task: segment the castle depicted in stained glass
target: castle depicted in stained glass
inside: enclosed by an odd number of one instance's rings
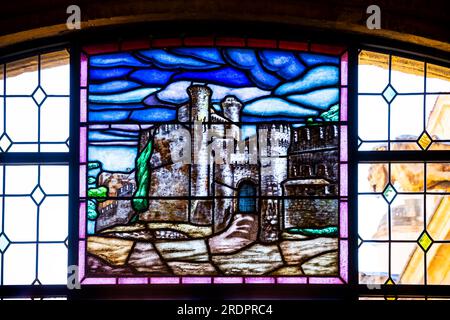
[[[247,248],[257,249],[262,253],[269,249],[269,258],[280,257],[280,266],[276,262],[271,268],[283,266],[282,254],[295,255],[289,247],[289,241],[298,237],[308,240],[308,235],[302,234],[302,230],[322,232],[328,237],[320,240],[329,243],[324,250],[336,250],[332,259],[325,253],[330,274],[336,272],[337,250],[338,200],[331,198],[337,195],[338,167],[338,131],[335,125],[315,125],[295,128],[286,123],[257,124],[255,134],[243,140],[240,120],[243,104],[234,96],[225,97],[218,108],[213,107],[211,101],[212,90],[206,85],[193,85],[188,88],[189,102],[178,107],[177,123],[159,124],[140,132],[139,151],[136,163],[139,167],[142,157],[147,164],[138,168],[130,174],[101,172],[99,181],[119,198],[133,193],[134,199],[130,201],[110,200],[99,203],[95,234],[100,235],[106,234],[129,241],[147,240],[159,247],[162,240],[169,248],[172,241],[174,247],[170,250],[180,250],[181,241],[198,241],[198,245],[207,249],[208,255],[231,255]],[[145,190],[144,197],[148,197],[144,207],[137,208],[139,190]],[[274,250],[278,242],[284,242],[287,252]],[[233,265],[224,267],[224,273],[235,273]],[[312,243],[318,241],[315,235],[310,235]],[[214,260],[214,256],[210,256],[206,261]],[[91,253],[95,256],[97,251],[93,249]]]

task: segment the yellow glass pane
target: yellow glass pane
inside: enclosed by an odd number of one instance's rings
[[[432,141],[429,135],[425,132],[423,132],[421,136],[419,138],[418,143],[423,150],[426,150],[431,143]]]
[[[450,285],[450,243],[434,243],[427,254],[427,284],[438,285]]]

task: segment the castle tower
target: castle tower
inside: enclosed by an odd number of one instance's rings
[[[196,122],[194,121],[209,122],[209,118],[212,92],[210,88],[205,85],[191,85],[187,90],[190,98],[191,104],[191,114],[192,116],[191,121]]]
[[[275,125],[264,125],[259,128],[267,130],[267,137],[263,137],[268,141],[259,141],[260,147],[266,147],[268,150],[259,150],[261,155],[261,196],[277,197],[282,196],[282,190],[279,186],[287,177],[287,156],[291,138],[291,134],[289,125],[279,124]],[[281,212],[282,203],[276,198],[261,199],[260,241],[268,243],[273,242],[278,240],[280,235],[280,228],[282,215]]]
[[[210,155],[208,147],[208,130],[210,118],[211,97],[212,93],[211,89],[205,85],[191,85],[187,90],[190,97],[191,115],[191,119],[194,123],[191,127],[191,137],[194,139],[191,158],[193,160],[190,167],[191,189],[191,195],[192,197],[190,211],[190,222],[196,224],[207,225],[211,222],[212,204],[212,200],[205,200],[195,199],[195,197],[206,197],[211,196],[210,183],[210,174],[211,170],[210,161]]]
[[[221,106],[223,111],[224,117],[228,119],[231,123],[227,128],[227,136],[235,140],[233,143],[237,143],[241,138],[241,127],[236,123],[240,123],[240,112],[243,106],[243,104],[234,96],[227,96],[221,101]]]

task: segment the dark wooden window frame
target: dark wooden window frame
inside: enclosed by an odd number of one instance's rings
[[[406,43],[364,35],[344,34],[336,32],[324,32],[312,29],[296,28],[277,24],[233,23],[200,22],[158,23],[153,22],[93,29],[88,31],[81,31],[76,34],[32,41],[0,49],[0,64],[32,55],[67,48],[70,52],[70,151],[66,153],[0,153],[0,164],[21,164],[56,163],[69,165],[69,246],[68,265],[76,265],[78,261],[79,149],[79,95],[80,63],[79,58],[82,45],[125,39],[158,38],[176,38],[190,36],[206,36],[198,30],[208,30],[207,35],[219,35],[231,37],[310,41],[316,43],[345,45],[348,49],[348,125],[349,227],[349,283],[342,285],[281,285],[256,284],[196,285],[95,285],[83,286],[79,289],[69,289],[64,285],[46,285],[36,286],[28,285],[0,286],[0,297],[52,297],[59,296],[71,299],[107,299],[111,298],[144,299],[188,299],[194,296],[198,299],[212,300],[257,298],[298,299],[322,299],[357,300],[362,296],[372,296],[391,297],[399,296],[418,297],[443,297],[450,298],[450,286],[440,285],[381,285],[380,289],[374,289],[358,283],[358,230],[357,199],[358,163],[371,162],[405,162],[424,161],[429,162],[450,161],[450,153],[442,151],[425,152],[421,151],[358,151],[358,82],[358,50],[364,49],[416,59],[449,67],[448,53],[416,44]],[[142,30],[154,30],[152,35]]]

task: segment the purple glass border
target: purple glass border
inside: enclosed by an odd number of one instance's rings
[[[86,235],[86,202],[82,201],[84,202],[80,202],[79,209],[79,238],[81,239],[85,239]]]
[[[87,90],[85,89],[81,89],[80,92],[80,122],[82,123],[86,123],[87,121]]]
[[[340,196],[343,197],[347,197],[348,195],[348,165],[345,163],[341,163],[340,166]]]
[[[339,246],[340,250],[340,258],[339,256],[340,262],[340,273],[341,279],[347,283],[348,281],[348,240],[340,240]]]
[[[81,164],[80,166],[80,170],[79,175],[80,173],[79,180],[80,178],[79,185],[79,194],[81,198],[85,198],[86,196],[86,164]]]
[[[231,277],[215,277],[213,278],[213,282],[216,284],[239,284],[244,282],[243,278],[241,277],[235,277],[229,276]]]
[[[347,87],[341,87],[340,92],[340,120],[343,121],[347,121],[348,119],[347,111],[348,109],[348,91]]]
[[[94,284],[97,285],[113,285],[117,284],[119,278],[105,277],[103,278],[84,278],[81,282],[82,285]]]
[[[341,57],[341,78],[340,80],[341,86],[347,86],[348,80],[348,52],[346,51]]]
[[[346,125],[341,125],[340,130],[340,161],[343,162],[347,162],[348,160],[348,154],[347,150],[348,142],[348,130]]]
[[[244,278],[240,277],[231,277],[227,279],[227,277],[152,277],[148,278],[136,277],[109,277],[107,278],[85,277],[80,283],[84,285],[111,284],[124,284],[147,285],[157,285],[202,284],[345,284],[348,280],[348,275],[347,260],[341,256],[340,259],[341,268],[340,277],[285,277],[281,276],[267,277],[248,277]],[[84,265],[83,268],[83,273],[79,276],[84,275]]]
[[[275,277],[245,277],[244,280],[245,283],[256,284],[272,284],[276,283]]]
[[[83,53],[81,53],[80,64],[80,87],[86,87],[87,85],[87,56]]]
[[[149,283],[152,284],[179,284],[180,282],[180,277],[152,277],[150,278],[149,279]]]
[[[122,278],[118,278],[117,284],[148,284],[149,282],[149,278],[145,277],[137,278],[139,277],[124,277]]]
[[[309,280],[309,284],[343,284],[342,280],[338,277],[310,277]]]
[[[79,253],[78,259],[79,257],[78,265],[79,263],[78,270],[79,282],[81,283],[84,278],[85,274],[85,266],[86,252],[85,247],[86,249],[86,241],[84,240],[79,240],[79,248],[78,255]]]
[[[339,225],[340,233],[340,237],[343,238],[348,238],[348,202],[346,201],[341,201],[340,204],[340,215],[339,213],[340,220]]]
[[[212,277],[182,277],[181,279],[181,283],[184,284],[209,284],[213,283],[212,281]]]
[[[278,284],[305,284],[309,281],[306,280],[309,278],[305,277],[285,277],[279,276],[281,277],[276,277],[276,280]]]
[[[87,150],[86,144],[87,142],[87,128],[85,127],[80,127],[80,163],[86,163],[87,161],[87,154],[86,156]]]

